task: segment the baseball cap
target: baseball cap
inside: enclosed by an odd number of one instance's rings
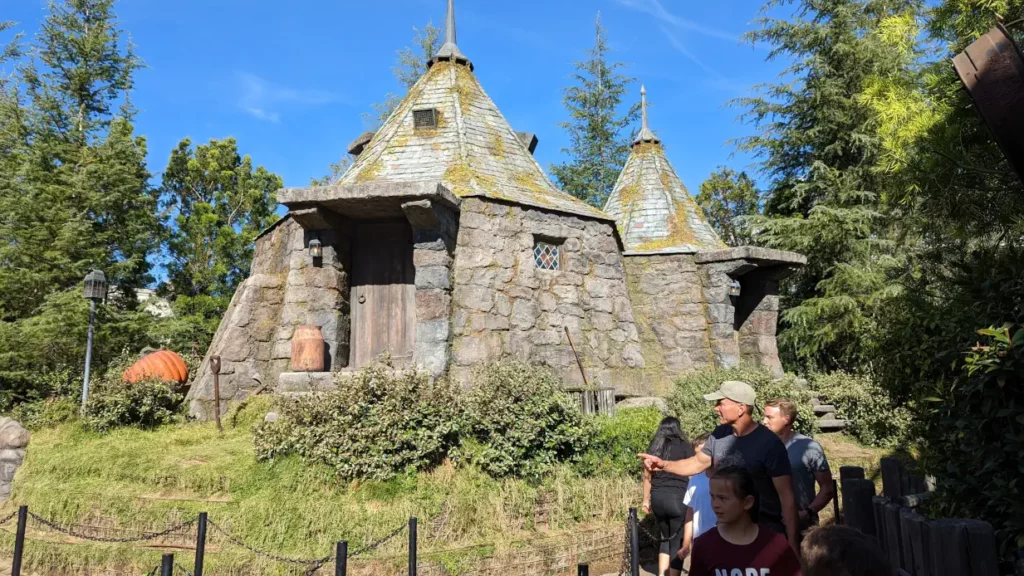
[[[756,393],[750,385],[741,381],[724,381],[716,392],[704,395],[705,401],[717,401],[726,398],[745,405],[755,405],[756,401]]]

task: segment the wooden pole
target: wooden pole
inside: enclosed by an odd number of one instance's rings
[[[583,366],[578,352],[575,346],[568,327],[566,325],[564,329],[580,370],[585,386],[589,388],[589,383]]]
[[[213,373],[214,394],[215,408],[214,413],[216,425],[219,433],[223,433],[223,430],[220,415],[221,404],[220,399],[219,376],[221,365],[221,359],[219,355],[212,355],[210,358],[210,366]]]
[[[872,501],[875,495],[875,487],[873,482],[869,480],[853,478],[843,478],[842,483],[842,516],[845,524],[867,535],[873,536],[877,534],[875,526],[873,506]]]

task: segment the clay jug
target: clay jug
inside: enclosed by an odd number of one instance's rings
[[[301,372],[319,372],[324,371],[325,362],[324,353],[324,341],[320,327],[315,325],[301,325],[296,327],[292,339],[291,366],[292,371]]]
[[[150,378],[156,378],[166,382],[171,382],[182,384],[188,380],[188,369],[183,359],[173,351],[167,350],[160,350],[149,354],[145,355],[127,369],[122,376],[122,380],[129,383],[135,383]]]

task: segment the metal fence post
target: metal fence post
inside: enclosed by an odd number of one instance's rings
[[[844,523],[841,516],[840,507],[839,484],[834,478],[832,481],[833,491],[833,495],[832,500],[834,512],[834,520],[836,524],[842,524]]]
[[[194,570],[194,576],[202,576],[207,532],[207,512],[201,512],[198,517],[197,534],[196,548]]]
[[[577,576],[589,576],[589,568],[588,564],[578,564],[577,571]]]
[[[161,576],[173,576],[174,568],[174,554],[163,554],[162,558],[161,569]]]
[[[25,505],[21,505],[18,511],[18,522],[15,543],[14,556],[12,564],[12,576],[20,576],[24,546],[25,535],[27,523],[28,507]]]
[[[630,576],[639,576],[639,541],[637,508],[629,508],[630,539]]]
[[[335,572],[335,576],[346,576],[347,570],[348,545],[347,541],[339,541],[336,546]]]
[[[417,572],[417,519],[413,516],[409,521],[409,576],[416,576]]]

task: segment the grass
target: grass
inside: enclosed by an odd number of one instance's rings
[[[639,499],[639,482],[627,477],[583,478],[563,468],[539,486],[516,480],[495,480],[474,469],[445,464],[430,472],[384,482],[340,483],[327,468],[308,465],[293,457],[262,464],[254,460],[251,429],[270,408],[266,399],[248,405],[233,427],[228,419],[222,436],[212,424],[195,422],[147,431],[121,428],[103,436],[69,424],[36,432],[13,487],[12,501],[0,509],[1,518],[18,505],[27,504],[32,512],[66,525],[96,528],[96,533],[113,536],[160,530],[206,510],[211,520],[252,546],[295,558],[325,557],[339,540],[347,540],[353,550],[382,537],[415,516],[420,519],[420,551],[425,554],[435,553],[448,566],[462,566],[480,555],[516,550],[543,533],[554,536],[621,525],[626,510]],[[176,551],[183,566],[192,564],[193,532],[155,541],[159,546],[93,543],[33,528],[26,550],[26,565],[46,573],[93,573],[144,574],[158,562],[162,551]],[[296,567],[251,555],[211,530],[206,560],[213,574],[294,573]],[[362,562],[366,570],[402,565],[406,544],[403,534],[373,554],[378,560]],[[9,551],[13,543],[13,524],[0,528],[0,546]]]

